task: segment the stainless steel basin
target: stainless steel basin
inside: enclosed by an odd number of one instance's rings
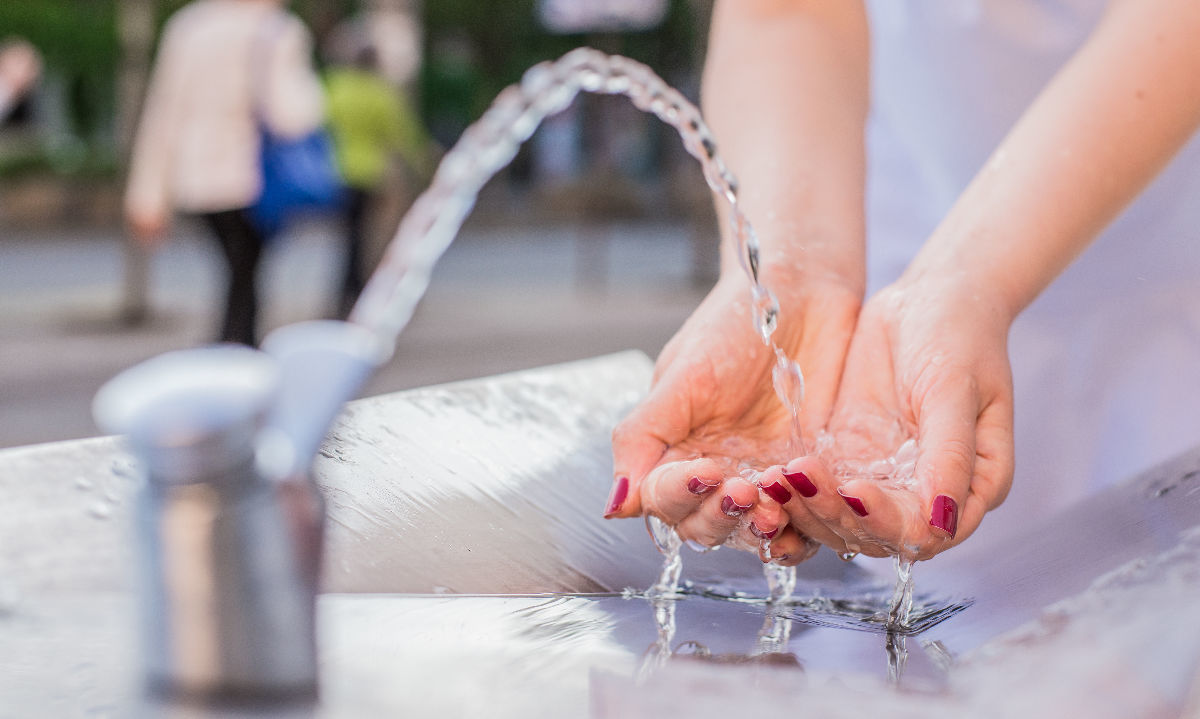
[[[650,602],[620,592],[652,583],[660,560],[638,521],[605,522],[600,516],[611,478],[608,433],[647,387],[652,364],[637,352],[362,400],[350,404],[323,447],[314,472],[328,503],[329,523],[320,605],[321,701],[296,713],[323,716],[663,716],[665,712],[699,717],[768,714],[802,706],[806,716],[927,716],[932,712],[974,716],[1174,716],[1194,711],[1200,648],[1200,448],[1070,509],[1038,534],[981,536],[917,569],[917,589],[927,606],[942,611],[916,636],[888,637],[838,610],[886,594],[887,567],[861,560],[847,566],[826,552],[802,568],[795,606],[779,609],[746,599],[766,592],[757,558],[730,550],[685,556],[685,575],[698,593],[674,604],[675,632],[667,641]],[[139,687],[129,506],[139,475],[115,438],[97,439],[0,451],[0,648],[0,717],[129,715],[150,708]],[[638,671],[648,654],[664,661],[655,673]]]

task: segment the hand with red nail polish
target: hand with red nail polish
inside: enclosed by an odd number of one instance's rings
[[[765,489],[739,476],[745,466],[765,468],[789,461],[790,419],[771,386],[775,356],[756,333],[748,301],[751,290],[739,267],[724,273],[715,288],[660,355],[650,393],[613,432],[615,478],[627,478],[629,490],[621,506],[605,515],[616,518],[652,514],[675,526],[682,537],[708,545],[725,543],[737,529],[744,532],[736,546],[757,547],[758,541],[749,528],[749,520],[758,518],[763,532],[783,526],[787,520],[775,506],[760,513],[758,505],[765,501],[778,502],[794,492],[780,477]],[[802,421],[811,432],[826,422],[860,302],[860,285],[825,278],[797,284],[772,284],[782,308],[774,338],[804,368],[807,392]]]
[[[986,512],[1001,504],[1011,484],[1013,470],[1012,387],[1006,349],[1007,332],[1013,316],[997,298],[974,283],[963,283],[955,273],[924,274],[920,257],[900,281],[868,300],[859,318],[828,430],[833,442],[822,455],[828,466],[864,458],[884,459],[895,454],[910,437],[916,440],[909,487],[839,470],[836,491],[843,506],[831,508],[823,519],[842,536],[850,529],[872,545],[869,554],[902,550],[924,560],[958,543],[974,531]],[[809,464],[813,474],[822,471],[819,465]],[[865,460],[854,466],[869,467]]]
[[[799,420],[806,434],[826,425],[865,288],[865,126],[869,99],[866,21],[851,5],[833,4],[820,18],[831,26],[829,35],[803,17],[796,24],[822,42],[797,42],[786,33],[776,34],[774,46],[799,53],[817,69],[835,68],[839,77],[833,83],[820,72],[805,73],[786,84],[786,101],[779,85],[761,73],[751,85],[737,68],[749,50],[763,50],[761,30],[749,17],[759,14],[737,2],[722,5],[732,22],[713,22],[715,36],[705,75],[705,117],[721,143],[722,159],[737,173],[739,206],[753,222],[759,248],[754,265],[756,277],[778,302],[777,324],[770,340],[804,369],[805,395]],[[714,288],[660,353],[649,394],[616,429],[613,440],[614,471],[631,479],[631,498],[618,516],[634,516],[648,510],[633,501],[665,490],[651,490],[643,480],[670,463],[701,457],[714,462],[725,479],[722,487],[707,494],[696,515],[709,517],[707,503],[749,488],[755,504],[742,518],[743,525],[779,514],[777,502],[754,485],[738,485],[743,466],[758,471],[790,461],[791,417],[771,386],[776,354],[762,339],[753,303],[748,257],[738,255],[734,224],[726,214],[721,220],[721,274]],[[780,107],[810,108],[813,96],[823,97],[820,114],[800,112],[801,124],[780,123]],[[689,473],[666,471],[659,479],[687,488]],[[773,128],[788,128],[786,138],[771,136]]]

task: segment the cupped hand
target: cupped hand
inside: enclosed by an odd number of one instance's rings
[[[1011,485],[1013,473],[1013,415],[1012,384],[1006,344],[1011,317],[981,289],[955,278],[924,277],[903,279],[868,300],[858,320],[829,427],[817,456],[793,460],[785,468],[785,476],[800,478],[812,488],[811,495],[783,505],[794,525],[808,527],[815,519],[845,542],[849,550],[879,556],[898,554],[924,560],[962,541],[978,527],[985,513],[1001,504]]]
[[[782,532],[788,518],[777,503],[788,491],[776,476],[779,466],[791,458],[791,418],[772,388],[772,371],[777,361],[772,349],[763,344],[752,318],[748,279],[727,273],[660,354],[649,394],[613,432],[615,481],[604,516],[626,518],[650,513],[675,526],[682,538],[710,546],[720,545],[742,526],[748,542]],[[854,284],[827,279],[774,287],[781,309],[774,341],[805,370],[806,396],[799,419],[809,434],[827,422],[862,296]]]

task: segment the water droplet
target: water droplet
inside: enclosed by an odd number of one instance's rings
[[[107,502],[100,501],[93,504],[89,507],[89,513],[92,517],[103,520],[111,517],[113,506]]]
[[[81,491],[88,491],[93,486],[93,482],[88,478],[82,475],[77,477],[74,482],[74,486]]]
[[[759,252],[757,246],[751,245],[747,247],[746,253],[752,278],[755,283],[759,283]]]

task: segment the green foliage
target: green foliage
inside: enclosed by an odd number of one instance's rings
[[[42,55],[46,74],[62,83],[68,127],[78,140],[66,140],[53,146],[28,145],[23,152],[8,152],[0,161],[0,174],[9,177],[45,171],[67,174],[107,174],[112,168],[111,143],[100,137],[111,124],[114,107],[115,78],[119,52],[116,11],[116,0],[2,0],[0,4],[0,39],[15,36],[30,41]]]
[[[499,91],[519,79],[524,70],[538,62],[555,59],[575,47],[590,45],[607,52],[627,55],[650,65],[666,77],[694,66],[693,50],[700,31],[688,0],[672,0],[667,18],[662,25],[647,32],[598,35],[553,35],[539,24],[535,0],[427,0],[422,7],[426,44],[420,91],[423,113],[443,143],[480,115]]]
[[[14,35],[23,37],[39,48],[48,67],[69,74],[82,74],[94,77],[112,77],[118,54],[115,0],[3,0],[0,4],[0,38]]]

